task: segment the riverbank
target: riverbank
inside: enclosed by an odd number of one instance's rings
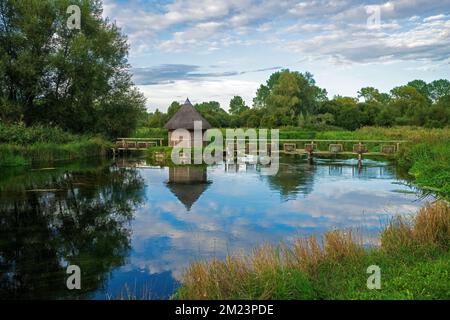
[[[0,167],[17,167],[30,165],[35,162],[53,161],[83,159],[93,157],[105,156],[111,147],[111,143],[100,137],[79,136],[71,134],[57,128],[41,126],[26,127],[22,125],[0,125]]]
[[[450,265],[450,207],[443,201],[425,206],[412,219],[396,218],[381,232],[379,246],[371,248],[364,247],[359,237],[352,232],[332,231],[325,234],[321,243],[316,237],[296,240],[293,246],[289,247],[285,245],[274,246],[266,245],[254,250],[251,255],[243,255],[230,256],[224,260],[193,262],[183,275],[182,286],[174,297],[178,299],[450,299],[450,291],[448,285]],[[380,268],[381,288],[370,290],[367,286],[369,275],[367,269],[372,265]]]

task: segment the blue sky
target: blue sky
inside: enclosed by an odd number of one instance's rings
[[[166,110],[171,101],[183,101],[188,96],[194,102],[216,100],[227,110],[232,95],[241,95],[250,106],[257,88],[275,71],[284,68],[303,72],[308,71],[314,75],[318,85],[326,89],[331,97],[337,94],[355,96],[360,87],[373,86],[385,91],[414,79],[429,81],[442,78],[450,79],[450,0],[397,0],[385,1],[323,0],[154,0],[104,0],[104,15],[117,23],[128,36],[130,45],[130,61],[135,82],[148,99],[147,103],[149,110]]]

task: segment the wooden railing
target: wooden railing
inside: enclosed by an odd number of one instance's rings
[[[118,150],[144,150],[150,147],[163,146],[164,139],[162,138],[120,138],[116,140],[115,149]]]

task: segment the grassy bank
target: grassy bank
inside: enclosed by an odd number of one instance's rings
[[[350,232],[331,231],[324,235],[322,242],[315,238],[299,239],[290,248],[285,245],[274,246],[266,245],[261,247],[248,256],[231,256],[224,260],[215,260],[204,262],[195,262],[188,268],[183,277],[183,285],[176,294],[176,298],[183,299],[450,299],[450,281],[450,209],[447,203],[437,202],[421,209],[413,219],[396,218],[381,233],[379,248],[364,248],[359,238]],[[368,273],[367,268],[372,265],[380,266],[381,273],[381,289],[369,290],[367,286]]]
[[[34,162],[64,160],[69,160],[80,159],[104,155],[111,146],[109,142],[99,137],[90,137],[73,135],[57,128],[48,127],[42,126],[26,127],[22,125],[0,125],[0,166],[6,167],[23,166],[29,165]]]

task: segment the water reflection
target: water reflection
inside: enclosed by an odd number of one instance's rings
[[[125,259],[130,248],[130,233],[129,224],[136,206],[143,201],[143,181],[136,170],[120,169],[114,166],[104,165],[93,167],[83,165],[84,170],[60,169],[33,171],[13,178],[3,179],[0,184],[0,299],[40,299],[85,298],[103,286],[111,270],[125,263]],[[82,291],[69,291],[66,287],[66,267],[73,264],[80,266],[82,275]]]
[[[277,174],[273,176],[267,176],[268,181],[271,188],[279,191],[281,196],[286,200],[295,198],[299,194],[306,196],[313,190],[314,182],[313,178],[317,167],[312,163],[308,161],[301,161],[298,156],[285,156],[280,163],[279,170]]]
[[[170,190],[186,208],[189,212],[193,205],[207,189],[209,184],[207,180],[207,170],[205,166],[181,166],[177,167],[169,167],[169,180],[167,185]]]
[[[247,252],[263,242],[290,241],[297,236],[320,234],[332,228],[360,227],[368,242],[376,239],[382,222],[388,215],[413,213],[424,202],[414,194],[392,192],[396,189],[411,190],[396,175],[396,168],[388,163],[365,160],[362,169],[352,160],[316,160],[312,163],[293,156],[280,158],[280,172],[274,176],[261,176],[259,166],[223,164],[209,167],[199,166],[161,167],[140,159],[119,159],[115,165],[103,164],[36,171],[12,175],[0,179],[0,270],[1,274],[0,298],[65,298],[74,295],[65,289],[65,265],[79,263],[84,271],[83,292],[76,297],[101,299],[120,296],[127,285],[133,295],[155,298],[168,298],[177,287],[184,268],[194,259],[222,258],[229,253]]]

